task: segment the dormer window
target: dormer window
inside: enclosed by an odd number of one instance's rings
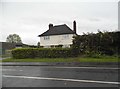
[[[45,35],[44,40],[49,40],[50,38],[50,36],[46,36]]]

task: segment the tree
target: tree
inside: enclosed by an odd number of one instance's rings
[[[79,55],[80,51],[80,36],[74,36],[73,38],[72,51],[72,55],[77,56]]]
[[[11,34],[6,38],[6,42],[15,43],[22,43],[20,36],[16,34]]]
[[[79,54],[81,53],[91,55],[97,54],[98,55],[106,54],[104,55],[112,55],[116,54],[120,55],[120,50],[119,52],[120,48],[119,44],[120,42],[120,36],[119,38],[120,32],[103,32],[99,31],[99,32],[95,34],[96,33],[89,33],[81,35],[74,37],[73,42],[73,53],[78,55]]]

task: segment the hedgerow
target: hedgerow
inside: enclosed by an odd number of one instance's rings
[[[70,48],[16,48],[18,49],[13,49],[12,52],[12,57],[17,59],[30,58],[61,58],[72,57],[73,56],[72,49]]]

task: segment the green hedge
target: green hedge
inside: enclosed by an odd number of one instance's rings
[[[59,58],[72,57],[73,55],[72,56],[73,52],[72,54],[72,49],[68,48],[20,48],[16,49],[13,49],[12,52],[12,57],[17,59],[30,58]]]

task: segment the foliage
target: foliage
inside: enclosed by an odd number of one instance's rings
[[[93,33],[89,33],[82,35],[81,35],[74,37],[73,44],[73,48],[77,48],[74,50],[78,50],[75,52],[78,54],[82,53],[90,56],[95,55],[95,54],[99,56],[100,55],[105,55],[103,54],[108,55],[116,55],[114,54],[120,55],[120,45],[119,47],[120,40],[120,36],[119,38],[120,32],[103,32],[99,31],[99,32],[95,34]]]
[[[20,36],[16,34],[11,34],[6,38],[6,42],[15,43],[22,43]]]
[[[56,47],[61,47],[61,49],[63,45],[59,45]]]
[[[120,32],[103,32],[99,31],[99,32],[95,34],[96,33],[86,33],[88,34],[74,36],[73,42],[73,46],[72,44],[71,48],[62,48],[62,45],[57,46],[59,47],[53,48],[28,48],[16,49],[12,50],[12,54],[13,58],[18,58],[16,59],[25,58],[61,58],[72,57],[76,57],[80,55],[87,55],[87,57],[98,58],[100,58],[102,54],[103,55],[118,55],[119,58],[120,56],[120,44],[119,46],[120,40],[120,36],[119,38]]]
[[[76,56],[75,57],[79,55],[80,51],[80,48],[79,43],[80,45],[79,37],[77,36],[72,37],[74,38],[73,41],[73,45],[71,46],[72,50],[73,55],[72,53],[72,55]]]
[[[37,45],[38,48],[40,48],[40,42],[38,42]]]
[[[16,59],[25,58],[61,58],[72,57],[72,50],[69,48],[21,48],[17,49],[13,49],[12,51],[12,54],[13,58],[18,58]]]

